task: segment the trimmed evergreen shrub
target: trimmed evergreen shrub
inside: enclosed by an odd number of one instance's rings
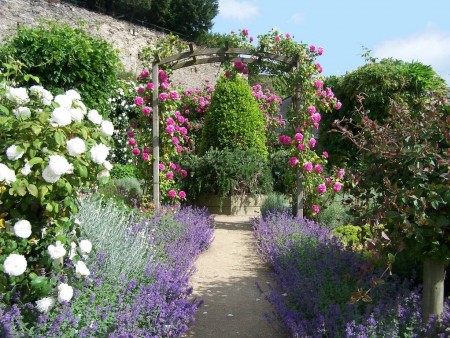
[[[264,219],[270,214],[281,212],[288,212],[292,209],[289,201],[285,195],[278,193],[274,192],[274,193],[269,194],[262,204],[261,207],[261,215]]]
[[[268,153],[265,143],[266,139],[264,128],[264,118],[255,99],[253,98],[251,88],[247,82],[243,78],[239,76],[227,78],[225,76],[221,76],[216,84],[215,91],[212,95],[210,108],[205,120],[200,151],[203,155],[209,148],[226,149],[254,149],[256,153],[265,158],[267,157]]]

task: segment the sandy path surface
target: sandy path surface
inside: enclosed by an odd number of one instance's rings
[[[264,314],[273,315],[273,309],[256,286],[256,281],[266,293],[269,289],[268,283],[273,283],[266,267],[262,265],[256,253],[249,217],[235,216],[216,216],[215,238],[210,248],[200,256],[196,264],[197,270],[191,279],[194,290],[194,296],[204,300],[204,305],[198,310],[195,322],[185,337],[194,338],[216,338],[239,337],[264,338],[283,338],[288,336],[275,320],[268,321]]]

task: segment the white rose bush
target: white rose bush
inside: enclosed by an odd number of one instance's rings
[[[80,94],[73,89],[55,96],[40,85],[16,88],[8,83],[2,81],[0,72],[0,290],[3,302],[33,302],[38,312],[46,313],[61,303],[70,301],[76,288],[90,275],[89,266],[85,263],[91,251],[96,251],[89,240],[76,238],[78,225],[70,219],[77,210],[76,197],[81,190],[93,188],[99,181],[108,179],[112,165],[107,159],[110,152],[109,147],[115,126],[94,110],[88,110],[81,100]]]

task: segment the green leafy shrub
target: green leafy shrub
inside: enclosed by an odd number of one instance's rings
[[[348,244],[357,245],[361,243],[362,230],[361,227],[353,225],[342,225],[333,229],[333,233],[338,237],[342,239],[342,240],[346,245]]]
[[[349,208],[345,205],[343,203],[341,195],[334,195],[333,200],[331,200],[329,204],[320,211],[317,216],[318,222],[322,225],[329,227],[333,229],[340,226],[352,223],[352,218],[349,212]]]
[[[105,103],[116,83],[116,76],[120,68],[118,53],[104,40],[90,36],[83,30],[79,28],[74,29],[67,25],[54,22],[49,22],[35,27],[20,26],[16,36],[12,36],[0,50],[0,63],[6,62],[10,59],[17,60],[23,63],[23,73],[30,74],[38,77],[45,88],[53,92],[64,91],[70,89],[76,89],[81,95],[84,102],[91,108],[99,109],[100,105]],[[20,85],[24,84],[24,76],[19,73],[15,80]]]
[[[216,84],[215,91],[212,95],[210,108],[205,120],[200,152],[203,154],[210,148],[225,149],[254,149],[256,153],[263,157],[267,157],[268,153],[265,143],[266,139],[264,128],[264,118],[255,99],[252,95],[252,90],[248,83],[240,76],[233,76],[229,78],[221,76]]]
[[[182,164],[187,170],[189,174],[187,178],[182,181],[184,188],[189,194],[193,198],[201,194],[215,194],[221,197],[238,194],[264,194],[272,191],[272,182],[270,170],[267,161],[252,149],[244,150],[238,148],[233,150],[227,149],[219,150],[215,149],[211,149],[202,156],[192,155],[185,158]]]
[[[113,199],[116,203],[126,207],[127,208],[135,208],[141,205],[142,200],[143,192],[140,181],[136,178],[132,177],[123,177],[125,178],[114,179],[106,184],[102,185],[99,189],[99,193],[106,199]]]
[[[111,177],[116,179],[127,178],[137,177],[138,173],[138,169],[136,165],[132,164],[115,164],[112,170],[111,171]]]
[[[289,200],[284,195],[277,193],[272,193],[267,196],[267,197],[263,202],[261,206],[261,214],[263,218],[266,218],[270,213],[285,212],[290,210],[291,206]]]

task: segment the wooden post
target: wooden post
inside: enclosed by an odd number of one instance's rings
[[[153,195],[154,207],[159,210],[160,207],[160,200],[159,177],[159,119],[158,100],[159,94],[158,90],[159,86],[159,67],[158,63],[154,63],[152,71],[152,81],[154,86],[153,89],[152,106],[153,138],[152,142],[153,152]]]
[[[436,315],[439,319],[443,311],[444,291],[445,269],[445,265],[440,261],[434,260],[430,258],[425,258],[424,262],[423,281],[424,282],[423,289],[423,321],[426,323],[431,315]]]
[[[295,208],[294,212],[296,216],[303,218],[303,202],[304,198],[303,183],[303,176],[300,168],[297,168],[296,193],[297,194],[296,199],[294,199]],[[299,83],[294,90],[292,101],[295,116],[300,118],[301,110],[301,91]],[[299,60],[297,60],[297,69],[299,66]],[[296,120],[299,121],[299,119]]]

